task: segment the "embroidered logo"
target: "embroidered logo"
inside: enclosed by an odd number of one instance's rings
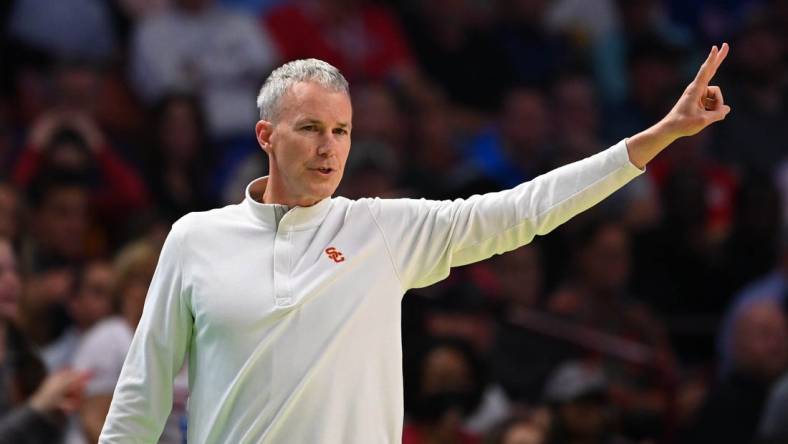
[[[325,252],[329,258],[335,262],[335,263],[339,263],[344,261],[345,259],[340,251],[336,250],[334,247],[330,247],[325,250]]]

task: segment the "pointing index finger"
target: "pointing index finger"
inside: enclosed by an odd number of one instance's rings
[[[727,43],[723,43],[720,49],[718,51],[717,45],[713,46],[707,58],[701,66],[696,77],[696,82],[703,87],[707,86],[716,73],[718,68],[727,55],[729,50],[729,47]]]
[[[714,73],[716,73],[716,71],[722,63],[727,56],[729,51],[729,46],[727,43],[723,43],[718,54],[716,58],[716,62],[715,66]]]

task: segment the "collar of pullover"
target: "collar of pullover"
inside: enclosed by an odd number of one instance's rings
[[[264,225],[275,230],[279,228],[292,231],[312,228],[320,224],[325,217],[331,205],[331,198],[326,198],[309,207],[290,207],[280,204],[265,204],[260,202],[267,185],[268,176],[264,176],[253,181],[246,187],[244,203],[252,216]]]

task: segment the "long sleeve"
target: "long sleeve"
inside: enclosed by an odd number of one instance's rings
[[[148,291],[142,316],[127,354],[99,442],[104,444],[141,443],[157,442],[172,407],[173,381],[182,365],[191,337],[193,319],[190,301],[190,292],[183,278],[184,237],[188,226],[188,216],[175,223],[163,247],[156,270]]]
[[[441,280],[448,276],[450,268],[476,262],[497,254],[512,250],[529,242],[537,235],[544,235],[577,214],[593,206],[643,172],[630,162],[624,140],[611,148],[582,160],[559,168],[509,190],[450,201],[436,201],[404,199],[388,200],[375,199],[370,201],[370,209],[383,234],[395,267],[404,289],[423,287]]]

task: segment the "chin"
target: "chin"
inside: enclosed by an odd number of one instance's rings
[[[303,199],[310,202],[316,203],[326,198],[330,197],[334,194],[335,188],[331,188],[331,189],[319,187],[318,189],[309,190],[312,192],[307,193],[308,198]]]

